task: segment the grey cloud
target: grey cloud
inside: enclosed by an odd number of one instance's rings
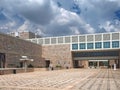
[[[3,5],[0,5],[1,6],[8,10],[9,11],[11,11],[11,13],[18,13],[25,17],[27,19],[31,21],[39,24],[44,24],[42,25],[47,24],[48,24],[53,17],[54,15],[51,4],[51,1],[49,0],[41,0],[39,3],[39,0],[36,1],[32,0],[23,0],[25,1],[21,0],[4,0],[0,1],[0,3]],[[42,5],[41,3],[42,1]]]
[[[81,13],[81,17],[87,22],[94,28],[96,29],[96,32],[102,32],[98,30],[100,30],[102,29],[99,29],[99,25],[101,25],[105,24],[106,21],[111,21],[111,23],[115,16],[115,12],[114,14],[115,11],[120,9],[120,3],[119,3],[120,1],[118,0],[87,0],[87,4],[86,2],[82,4],[81,3],[81,7],[80,5],[82,11]],[[105,30],[101,30],[103,31]]]
[[[54,36],[73,35],[83,33],[93,33],[95,32],[91,29],[93,29],[90,25],[86,24],[87,23],[78,16],[78,15],[63,9],[60,9],[59,13],[60,12],[57,16],[56,14],[56,16],[52,22],[47,26],[45,27],[47,27],[45,31],[44,32],[44,33],[48,33],[50,37],[51,36],[54,35]],[[89,32],[88,30],[89,28]]]
[[[50,5],[52,5],[49,3],[52,3],[48,0],[46,1],[44,1],[44,5],[41,5],[37,3],[30,3],[29,5],[29,3],[26,5],[24,5],[23,3],[22,8],[19,8],[21,13],[22,13],[23,16],[32,21],[36,23],[44,25],[44,24],[48,24],[53,17],[54,15],[52,8]]]
[[[32,27],[30,26],[31,24],[28,25],[24,24],[21,26],[20,26],[18,30],[23,29],[24,29],[23,26],[28,28],[28,30],[32,30],[28,27],[31,27],[35,32],[37,30],[36,27],[38,28],[40,24],[45,29],[41,31],[43,32],[43,33],[50,36],[51,35],[55,36],[60,35],[58,36],[63,35],[72,35],[77,33],[75,32],[82,33],[88,33],[85,27],[85,22],[84,25],[82,24],[83,22],[78,15],[72,15],[72,12],[70,12],[66,10],[60,11],[61,9],[57,7],[53,7],[51,2],[49,0],[47,1],[42,1],[45,3],[41,4],[34,2],[29,2],[26,0],[24,3],[20,2],[19,1],[19,6],[18,4],[17,6],[18,2],[16,2],[17,4],[13,6],[13,7],[17,8],[18,12],[26,18],[32,22],[38,23],[32,26]],[[57,21],[58,19],[58,21],[65,18],[65,17],[61,15],[63,14],[68,18],[64,19],[68,21],[68,22],[64,24],[63,23],[65,22],[58,22],[57,24]],[[77,30],[77,31],[72,29],[76,28]],[[60,18],[57,18],[57,20],[56,19],[56,17],[59,17],[60,15]],[[53,21],[53,23],[49,23],[52,21]],[[79,19],[81,20],[78,20]],[[23,28],[20,28],[21,27]]]
[[[112,24],[112,21],[115,16],[114,12],[120,9],[120,1],[118,0],[68,0],[70,1],[62,0],[0,0],[0,7],[3,8],[4,8],[4,12],[8,17],[11,21],[6,25],[11,26],[16,28],[13,29],[20,30],[24,30],[24,29],[36,32],[37,31],[41,34],[45,36],[52,36],[71,35],[83,33],[88,33],[103,32],[109,31],[107,30],[106,30],[108,27],[107,22],[111,22]],[[81,11],[80,14],[78,14],[74,13],[71,9],[72,8],[74,3],[75,3],[78,5],[79,5]],[[111,25],[112,29],[112,30],[108,30],[110,31],[117,31],[116,25]],[[58,1],[62,4],[61,5],[60,7],[57,7],[56,1],[57,3]],[[22,21],[20,18],[13,18],[15,14],[16,15],[17,15],[23,19]],[[115,30],[113,30],[114,29],[115,27]],[[62,12],[61,10],[62,8]],[[27,21],[27,25],[26,23]]]

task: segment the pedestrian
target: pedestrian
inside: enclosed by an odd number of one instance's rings
[[[53,70],[53,66],[51,62],[49,66],[50,70]]]

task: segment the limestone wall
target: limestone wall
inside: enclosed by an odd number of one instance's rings
[[[27,68],[26,72],[25,71],[25,69],[20,68],[16,69],[18,68],[13,69],[15,68],[11,69],[8,69],[0,70],[0,75],[11,74],[24,73],[31,72],[35,71],[34,70],[33,68]]]
[[[28,66],[30,63],[34,66],[37,67],[43,67],[45,66],[45,62],[43,60],[41,54],[42,56],[42,48],[41,46],[27,41],[20,39],[10,36],[2,34],[0,34],[0,53],[5,53],[6,59],[6,65],[4,66],[9,67],[20,67],[20,61],[19,59],[24,55],[29,57],[27,58],[31,58],[35,60],[32,62],[28,62]]]
[[[42,46],[42,57],[46,60],[50,60],[55,68],[56,65],[61,65],[63,67],[68,66],[72,67],[73,66],[72,63],[72,58],[70,49],[70,45],[68,44],[63,44],[59,45],[46,45]]]

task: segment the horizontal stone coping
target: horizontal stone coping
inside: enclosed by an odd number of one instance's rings
[[[26,68],[0,68],[0,70],[17,70],[24,69]]]

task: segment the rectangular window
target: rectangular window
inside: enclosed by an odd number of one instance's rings
[[[78,36],[72,36],[72,42],[78,42]]]
[[[112,48],[119,48],[119,41],[112,41]]]
[[[102,48],[102,43],[100,42],[96,42],[95,45],[96,50],[98,48]]]
[[[93,49],[94,45],[93,47],[93,43],[87,43],[87,49]]]
[[[96,51],[94,52],[73,52],[73,57],[95,57],[99,56],[103,57],[108,56],[106,57],[111,56],[119,56],[119,51],[97,51],[99,52]]]
[[[110,42],[104,42],[103,45],[104,48],[110,48]]]
[[[72,50],[78,50],[78,44],[72,44]]]
[[[86,45],[87,44],[83,43],[78,44],[80,45],[80,49],[86,49]]]

